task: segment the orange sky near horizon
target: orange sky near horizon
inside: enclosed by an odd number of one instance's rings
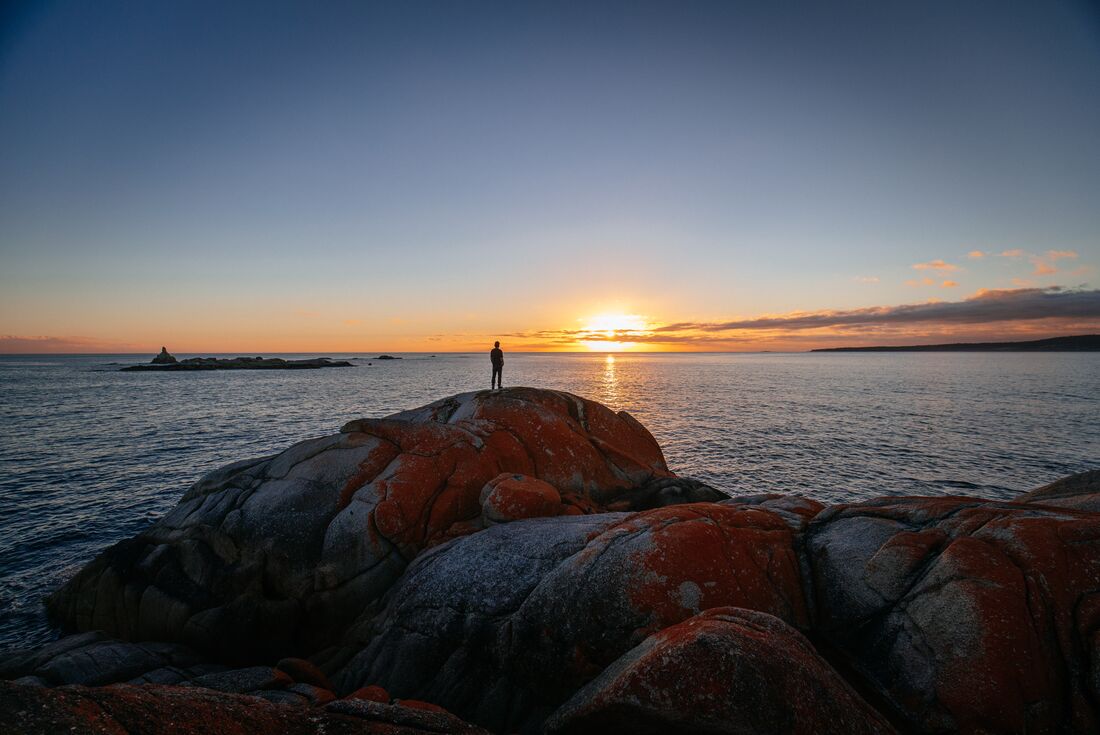
[[[349,353],[372,352],[484,352],[498,339],[509,352],[709,352],[804,351],[824,347],[1023,340],[1100,332],[1100,291],[1053,288],[983,289],[960,301],[931,300],[897,306],[877,306],[846,310],[800,311],[721,320],[670,321],[627,311],[606,311],[554,321],[547,328],[474,332],[459,322],[448,332],[433,332],[431,320],[391,319],[374,323],[365,319],[340,319],[317,312],[300,311],[253,320],[244,315],[208,322],[183,310],[168,324],[142,325],[125,338],[108,331],[77,336],[30,336],[0,335],[0,354],[124,353],[156,353],[162,345],[179,354]]]

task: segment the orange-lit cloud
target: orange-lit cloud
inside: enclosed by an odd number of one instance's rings
[[[929,262],[914,264],[911,268],[918,270],[933,270],[943,272],[959,271],[959,266],[946,262],[941,259],[937,259]]]
[[[972,259],[980,259],[985,257],[986,253],[980,250],[973,250],[968,253],[968,257]]]
[[[1024,256],[1024,251],[1020,248],[1002,251],[999,255],[1002,257],[1017,258]]]
[[[1100,331],[1100,290],[1076,290],[1055,287],[1005,290],[982,290],[961,301],[931,301],[915,304],[780,314],[717,322],[677,322],[633,330],[616,330],[611,334],[578,330],[543,330],[505,335],[522,343],[538,344],[540,349],[568,348],[582,341],[590,347],[603,342],[619,344],[630,341],[640,349],[675,350],[736,349],[802,349],[833,344],[905,343],[930,338],[990,339],[1027,338]]]
[[[70,354],[93,353],[124,353],[134,351],[140,347],[134,344],[83,336],[34,336],[0,335],[0,354]]]
[[[951,280],[946,280],[941,283],[941,288],[953,288],[959,286],[958,282]]]

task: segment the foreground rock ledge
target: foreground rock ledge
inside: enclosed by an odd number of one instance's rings
[[[51,732],[60,724],[106,732],[155,732],[172,716],[201,732],[224,732],[234,720],[268,730],[347,732],[680,732],[751,733],[880,732],[1097,732],[1100,726],[1100,515],[1094,513],[1100,471],[1073,477],[1006,503],[967,498],[889,498],[827,508],[812,500],[784,494],[729,498],[701,483],[671,474],[653,437],[630,416],[562,392],[513,389],[460,395],[383,419],[352,421],[338,434],[302,442],[275,456],[232,464],[199,480],[172,511],[144,533],[103,552],[50,600],[51,614],[69,631],[91,631],[1,659],[0,730]]]
[[[711,488],[673,477],[653,436],[630,416],[566,393],[519,388],[463,394],[386,418],[351,421],[337,434],[304,441],[274,456],[234,463],[199,479],[171,512],[146,531],[105,551],[50,599],[50,616],[66,630],[101,630],[125,640],[178,642],[228,660],[240,662],[308,655],[339,641],[344,630],[383,595],[422,549],[484,528],[481,499],[486,484],[506,472],[546,482],[559,492],[554,514],[579,514],[723,497]]]

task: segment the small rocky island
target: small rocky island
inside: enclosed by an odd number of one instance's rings
[[[1098,732],[1100,721],[1100,471],[1088,472],[1004,502],[970,497],[890,497],[829,507],[799,494],[731,496],[670,471],[654,437],[630,415],[561,391],[512,388],[461,394],[381,419],[351,420],[336,434],[302,441],[273,456],[242,460],[208,473],[183,493],[178,506],[146,530],[105,550],[48,599],[50,618],[69,635],[45,647],[0,657],[0,732],[221,733],[679,733],[796,734]]]
[[[163,347],[161,351],[150,363],[123,367],[120,371],[188,371],[211,370],[276,370],[315,369],[333,367],[355,367],[352,363],[342,360],[333,360],[329,358],[319,358],[295,360],[287,360],[280,358],[249,357],[221,358],[203,357],[178,360]]]

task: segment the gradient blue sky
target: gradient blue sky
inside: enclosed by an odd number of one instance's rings
[[[602,329],[596,314],[637,315],[616,323],[637,346],[671,346],[646,336],[669,324],[705,325],[806,311],[825,313],[944,300],[965,304],[983,289],[1056,296],[1071,288],[1076,311],[1023,319],[835,327],[685,333],[680,348],[769,349],[823,344],[1051,334],[1100,328],[1095,266],[1100,265],[1100,12],[1084,2],[603,3],[101,2],[7,3],[0,21],[0,351],[153,349],[164,343],[180,351],[466,349],[505,333],[516,347],[576,348],[575,330]]]

